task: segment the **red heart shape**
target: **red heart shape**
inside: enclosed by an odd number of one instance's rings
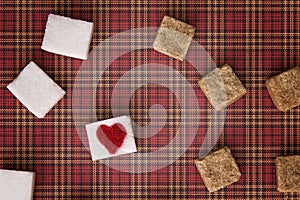
[[[121,123],[116,123],[111,126],[104,125],[100,125],[97,130],[97,134],[96,132],[97,137],[101,144],[103,144],[108,151],[112,154],[116,153],[116,152],[122,145],[124,141],[124,139],[127,133],[126,134],[126,130]]]

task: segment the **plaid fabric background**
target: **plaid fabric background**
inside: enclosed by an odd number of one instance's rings
[[[0,69],[1,79],[0,118],[0,168],[36,171],[35,199],[194,199],[300,199],[300,194],[283,194],[276,191],[275,157],[281,155],[300,154],[300,107],[285,113],[278,111],[272,103],[265,86],[265,80],[272,76],[299,64],[300,52],[300,5],[297,0],[267,1],[260,0],[246,1],[169,1],[165,2],[143,1],[47,1],[38,0],[10,1],[0,2]],[[125,173],[109,168],[99,161],[92,162],[88,150],[83,146],[74,126],[72,118],[72,85],[82,61],[46,52],[40,49],[49,12],[57,14],[94,22],[94,31],[91,45],[91,49],[106,38],[123,31],[134,28],[158,27],[163,16],[168,15],[186,22],[196,27],[195,39],[209,52],[217,65],[230,64],[247,89],[247,94],[234,104],[228,107],[224,132],[216,146],[229,146],[240,168],[242,175],[239,182],[209,195],[193,162],[196,158],[204,137],[211,108],[204,95],[197,86],[197,82],[201,77],[199,73],[185,62],[176,61],[152,50],[133,52],[124,56],[113,64],[105,73],[106,83],[99,86],[98,93],[97,113],[100,119],[112,117],[109,102],[109,95],[120,74],[115,71],[121,66],[123,72],[139,64],[155,61],[166,64],[181,72],[195,88],[201,107],[201,117],[199,133],[186,153],[173,164],[158,171],[142,174]],[[6,88],[7,84],[13,80],[31,59],[35,62],[68,93],[43,119],[36,119]],[[137,90],[131,104],[131,113],[134,120],[142,124],[147,121],[147,109],[153,103],[165,104],[169,110],[169,126],[152,140],[137,139],[138,151],[150,152],[167,143],[175,135],[180,107],[174,95],[166,89],[155,85],[150,85]],[[156,100],[159,92],[160,98]],[[144,96],[148,97],[146,102]]]

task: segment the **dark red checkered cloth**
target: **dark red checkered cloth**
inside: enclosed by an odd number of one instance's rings
[[[276,191],[275,156],[300,154],[300,107],[284,113],[278,111],[271,101],[265,86],[265,79],[300,64],[300,3],[296,0],[272,1],[208,1],[133,1],[129,2],[119,1],[5,1],[1,0],[0,5],[0,73],[1,77],[0,124],[0,168],[36,171],[35,199],[300,199],[298,194],[283,194]],[[192,144],[186,152],[172,164],[157,171],[140,174],[130,173],[123,172],[110,168],[100,161],[92,162],[89,152],[80,140],[72,118],[72,93],[73,83],[83,60],[74,59],[45,52],[41,48],[47,16],[51,13],[94,22],[94,31],[91,45],[91,49],[95,48],[100,42],[120,32],[135,28],[158,27],[164,15],[168,15],[186,22],[196,27],[195,41],[199,42],[210,54],[218,66],[228,62],[247,89],[247,94],[227,109],[224,131],[217,145],[219,147],[226,145],[231,149],[242,175],[238,182],[217,192],[209,194],[194,164],[207,129],[211,107],[196,82],[202,77],[195,69],[186,62],[181,62],[149,49],[145,51],[138,50],[122,56],[107,69],[102,77],[105,82],[99,85],[97,95],[97,115],[100,120],[112,117],[110,106],[110,94],[120,75],[138,64],[158,62],[165,64],[180,72],[191,83],[199,99],[201,118],[198,132]],[[42,119],[36,118],[5,88],[32,59],[67,92],[63,99]],[[130,104],[130,112],[133,119],[142,125],[147,123],[149,106],[158,103],[164,105],[168,112],[168,124],[155,137],[136,140],[139,152],[150,152],[167,144],[175,136],[180,116],[180,104],[171,91],[158,85],[148,85],[137,90]],[[142,158],[140,162],[151,162]]]

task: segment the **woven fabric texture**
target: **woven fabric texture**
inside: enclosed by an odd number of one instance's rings
[[[285,194],[277,192],[276,185],[275,158],[278,156],[300,154],[300,106],[284,113],[276,109],[266,89],[265,81],[272,76],[298,65],[300,57],[300,3],[296,0],[275,1],[271,0],[235,1],[214,0],[190,1],[78,1],[44,1],[40,0],[10,1],[0,0],[0,81],[1,87],[0,110],[0,168],[33,171],[37,172],[34,199],[225,199],[300,199],[299,194]],[[88,150],[82,143],[75,127],[72,117],[72,97],[72,87],[82,60],[57,55],[41,50],[41,46],[47,19],[49,13],[94,22],[94,30],[91,45],[91,50],[104,40],[116,34],[133,28],[158,27],[165,14],[197,27],[194,38],[208,52],[218,67],[228,62],[247,90],[243,97],[227,108],[224,130],[216,147],[228,146],[236,160],[242,175],[239,181],[230,186],[213,193],[208,193],[194,163],[205,135],[212,108],[197,83],[201,76],[191,65],[168,57],[151,49],[134,51],[119,57],[104,73],[97,90],[97,115],[99,120],[111,118],[110,95],[115,84],[124,73],[138,65],[155,62],[167,65],[180,72],[192,85],[199,100],[201,114],[198,132],[192,144],[186,152],[172,164],[157,171],[140,174],[120,172],[105,165],[100,161],[93,162]],[[5,88],[31,60],[37,64],[57,83],[67,92],[64,97],[42,120],[35,117]],[[131,118],[142,126],[149,122],[148,115],[149,105],[160,104],[165,107],[168,115],[167,124],[159,134],[147,139],[136,138],[138,152],[150,152],[167,144],[176,134],[181,112],[180,104],[173,92],[162,86],[153,84],[144,86],[135,91],[130,103]],[[142,162],[152,162],[140,158]]]

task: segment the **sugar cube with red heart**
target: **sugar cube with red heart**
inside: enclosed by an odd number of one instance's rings
[[[132,128],[132,123],[130,117],[126,116],[119,117],[113,118],[110,119],[96,122],[86,125],[86,128],[91,152],[92,160],[97,160],[107,158],[124,154],[132,153],[137,151],[133,133]]]

